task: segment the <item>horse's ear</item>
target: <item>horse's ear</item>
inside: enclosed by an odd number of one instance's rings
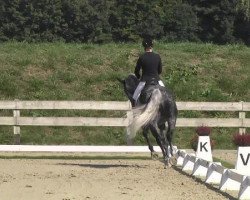
[[[125,80],[118,78],[117,79],[118,81],[123,84],[125,83]]]

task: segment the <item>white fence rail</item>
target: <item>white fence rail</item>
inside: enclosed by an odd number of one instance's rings
[[[109,101],[20,101],[16,100],[14,101],[0,101],[0,109],[5,110],[13,110],[13,117],[0,117],[0,125],[5,125],[14,126],[14,134],[16,138],[16,144],[20,144],[20,126],[100,126],[123,127],[127,127],[131,119],[131,106],[129,102]],[[178,118],[176,126],[179,127],[195,127],[205,125],[203,126],[216,127],[238,127],[241,133],[245,133],[246,128],[250,126],[250,119],[246,119],[246,112],[250,111],[250,102],[177,102],[178,111],[216,111],[235,112],[239,112],[239,118]],[[22,117],[20,113],[23,110],[100,110],[123,111],[127,111],[127,116],[121,118],[87,117]]]
[[[14,100],[16,101],[0,101],[0,109],[9,109],[13,110],[16,109],[20,110],[29,109],[62,109],[95,110],[127,110],[131,109],[131,105],[130,105],[129,101],[20,101]],[[187,110],[208,111],[250,111],[250,102],[177,102],[177,106],[179,110]]]

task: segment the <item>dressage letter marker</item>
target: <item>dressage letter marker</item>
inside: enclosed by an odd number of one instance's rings
[[[201,158],[207,161],[211,161],[211,162],[213,161],[212,156],[211,150],[210,137],[208,136],[199,136],[198,141],[198,147],[196,152],[196,156],[199,158]]]
[[[238,172],[242,174],[247,175],[249,176],[250,174],[250,147],[246,146],[248,147],[238,147],[237,160],[235,168]]]
[[[250,154],[250,153],[248,153],[246,161],[244,159],[243,154],[240,153],[240,155],[243,165],[247,165],[249,160]]]
[[[200,142],[200,152],[204,151],[202,150],[204,149],[207,153],[208,151],[206,147],[207,143],[208,142],[206,142],[202,144],[202,142]]]

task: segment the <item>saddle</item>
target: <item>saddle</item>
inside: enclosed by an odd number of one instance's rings
[[[159,84],[158,80],[154,79],[149,80],[151,81],[147,81],[142,91],[141,92],[139,99],[139,100],[141,104],[145,104],[148,103],[149,100],[154,89],[161,87]]]

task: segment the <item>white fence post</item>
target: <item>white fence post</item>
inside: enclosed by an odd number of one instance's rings
[[[19,127],[18,122],[20,115],[20,110],[17,110],[17,105],[18,100],[15,100],[15,108],[16,108],[14,111],[13,109],[14,124],[15,124],[14,127],[14,144],[16,145],[20,145],[20,125]]]
[[[126,130],[126,135],[127,145],[132,145],[133,144],[133,140],[130,135],[131,134],[130,129],[127,125]],[[131,111],[127,111],[128,124],[130,124],[132,122],[133,118],[133,112]]]
[[[242,107],[242,111],[240,112],[239,113],[239,119],[241,119],[242,121],[242,126],[243,126],[243,122],[244,118],[245,120],[246,114],[244,111],[243,113],[244,109],[244,105],[243,107],[244,102],[242,101],[241,100]],[[241,134],[241,135],[246,133],[246,128],[241,128],[243,127],[240,128],[239,129],[239,134]]]
[[[244,112],[239,112],[239,119],[241,119],[243,121],[245,118],[246,117],[246,113]],[[239,128],[239,134],[241,134],[241,135],[246,133],[246,128]]]

